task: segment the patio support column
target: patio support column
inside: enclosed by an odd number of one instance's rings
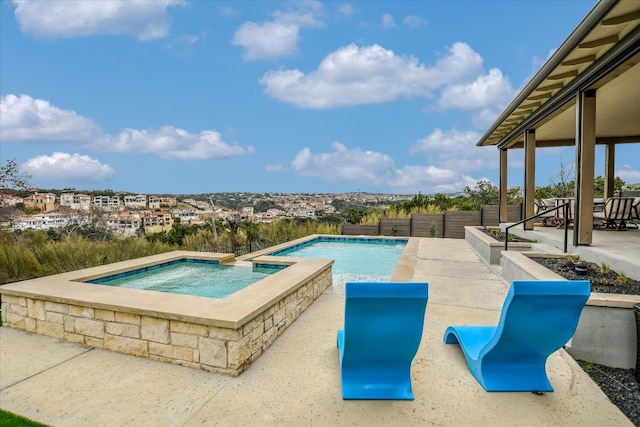
[[[499,187],[499,223],[503,223],[508,221],[507,193],[507,149],[503,147],[500,151],[500,173],[499,180],[500,178]]]
[[[525,159],[525,176],[524,183],[525,187],[524,192],[524,217],[527,218],[534,215],[535,197],[535,158],[536,140],[535,129],[529,129],[525,131],[524,137]],[[525,222],[524,227],[525,230],[533,230],[535,220]]]
[[[595,164],[595,138],[596,108],[596,90],[588,90],[578,94],[576,113],[576,168],[574,225],[573,242],[574,246],[583,245],[588,245],[592,244],[593,222],[594,172]]]
[[[612,143],[605,146],[605,167],[604,190],[604,196],[605,200],[610,197],[615,197],[615,186],[614,188],[615,181],[615,144]]]

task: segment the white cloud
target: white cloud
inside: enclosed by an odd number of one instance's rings
[[[338,12],[343,15],[349,17],[359,13],[359,10],[356,8],[351,4],[343,4],[338,7]]]
[[[88,141],[101,133],[99,127],[91,120],[72,111],[61,109],[51,105],[47,100],[35,99],[27,95],[19,95],[10,94],[0,98],[0,141]]]
[[[521,85],[518,89],[518,91],[522,90],[526,84],[530,82],[536,74],[553,55],[558,48],[550,49],[546,58],[541,58],[535,55],[532,59],[531,67],[531,71],[529,75],[525,77]]]
[[[166,10],[170,6],[187,4],[185,0],[124,1],[114,0],[87,1],[83,0],[49,0],[45,1],[23,0],[12,0],[16,7],[15,15],[22,31],[41,38],[55,38],[59,37],[68,38],[88,36],[94,34],[123,34],[130,35],[144,41],[162,38],[166,37],[172,24]]]
[[[497,118],[504,108],[499,105],[493,105],[482,108],[478,111],[472,115],[471,120],[474,127],[481,129],[487,129]]]
[[[234,17],[238,15],[239,14],[233,7],[229,6],[224,6],[226,7],[222,7],[220,10],[221,15],[227,17]]]
[[[41,99],[35,99],[26,95],[16,96],[12,94],[0,98],[0,141],[48,141],[80,143],[85,147],[107,152],[132,152],[153,154],[163,158],[181,160],[193,160],[219,158],[254,153],[253,146],[243,147],[235,143],[231,144],[223,141],[220,133],[212,130],[204,130],[197,134],[190,133],[186,130],[167,125],[157,129],[125,129],[118,135],[107,135],[90,119],[83,117],[72,111],[60,109]]]
[[[400,98],[425,97],[432,97],[432,91],[448,84],[471,81],[483,72],[481,57],[464,43],[456,43],[448,49],[447,55],[438,60],[432,68],[420,63],[414,56],[400,56],[376,44],[370,46],[360,47],[353,44],[340,48],[323,59],[317,70],[306,74],[297,69],[270,71],[264,74],[260,80],[265,92],[270,96],[285,102],[304,108],[330,108],[387,102]]]
[[[502,74],[501,70],[494,68],[487,73],[479,75],[472,82],[457,84],[452,84],[445,86],[441,92],[441,96],[437,106],[444,110],[454,108],[464,110],[476,110],[471,119],[474,126],[481,128],[485,128],[492,124],[493,122],[515,96],[516,92],[510,83],[507,77]]]
[[[265,166],[265,171],[268,172],[277,173],[275,172],[280,172],[284,171],[284,168],[282,164],[272,164]]]
[[[410,15],[403,18],[403,23],[407,26],[411,28],[416,28],[425,25],[427,25],[427,21],[422,18],[417,16]]]
[[[454,108],[465,110],[477,109],[489,106],[496,105],[502,106],[513,98],[515,92],[508,79],[502,73],[499,69],[493,68],[486,74],[478,76],[474,81],[464,84],[452,84],[447,86],[443,89],[439,104],[443,109]]]
[[[386,13],[382,15],[381,20],[381,24],[383,29],[392,29],[396,28],[396,24],[394,19],[392,15]]]
[[[456,173],[454,171],[429,165],[425,166],[420,166],[410,165],[396,171],[394,178],[390,182],[391,185],[395,187],[420,187],[438,185],[449,182],[457,177]]]
[[[457,42],[447,49],[447,54],[437,61],[434,69],[438,78],[437,82],[437,86],[442,86],[448,84],[452,84],[471,81],[484,72],[482,64],[484,59],[466,43],[462,42]]]
[[[324,14],[324,6],[320,1],[312,0],[302,1],[292,3],[289,9],[285,10],[277,10],[273,12],[274,19],[275,21],[295,25],[306,28],[324,28],[326,25],[321,18]]]
[[[452,170],[474,171],[498,166],[498,156],[495,150],[492,150],[486,147],[477,147],[475,144],[482,135],[473,131],[461,131],[454,129],[443,131],[439,129],[435,129],[431,134],[419,140],[409,148],[409,152],[413,154],[426,153],[428,157],[428,163],[437,165]]]
[[[275,58],[292,55],[298,51],[299,32],[301,28],[323,28],[326,24],[320,19],[323,14],[323,7],[321,3],[314,1],[302,2],[291,3],[294,8],[284,11],[278,10],[273,13],[273,20],[259,23],[249,21],[244,23],[238,28],[233,37],[231,43],[236,46],[241,46],[245,50],[243,56],[245,60],[252,61]]]
[[[449,169],[432,166],[406,166],[396,172],[396,176],[389,184],[403,193],[416,193],[420,192],[433,194],[434,193],[453,193],[461,191],[467,185],[474,185],[478,180],[466,175],[461,175],[456,172]]]
[[[103,181],[113,177],[117,174],[111,167],[98,161],[86,155],[81,155],[77,153],[72,154],[60,152],[55,152],[50,155],[42,155],[29,159],[22,165],[22,169],[30,173],[34,179],[45,180],[51,179],[92,181],[94,182]]]
[[[335,141],[332,145],[333,152],[313,154],[308,147],[298,152],[291,164],[292,168],[301,176],[321,177],[329,181],[350,181],[359,183],[382,184],[394,174],[394,162],[390,156],[378,152],[366,151],[359,149],[348,149],[342,144]]]
[[[262,23],[246,22],[240,26],[234,35],[232,43],[237,46],[241,46],[245,48],[244,59],[248,61],[254,61],[262,59],[273,59],[283,56],[287,56],[297,52],[297,45],[299,37],[299,26],[284,24],[276,22],[268,22]]]
[[[116,136],[105,136],[99,139],[93,147],[104,151],[131,152],[153,154],[165,159],[186,160],[199,160],[226,157],[254,153],[254,148],[250,146],[245,148],[236,144],[225,143],[218,132],[207,130],[196,134],[192,134],[185,130],[171,126],[164,126],[159,129],[146,129],[142,130],[132,129],[126,129]]]
[[[395,167],[393,159],[384,153],[369,151],[358,148],[350,149],[341,143],[335,142],[332,146],[332,151],[327,153],[314,153],[307,147],[297,153],[291,164],[294,171],[301,176],[317,177],[327,181],[347,182],[355,184],[367,184],[375,186],[387,186],[404,193],[421,191],[426,193],[445,192],[458,192],[467,185],[474,184],[477,180],[459,172],[461,170],[437,165],[408,165],[399,169]]]
[[[620,177],[627,184],[635,184],[640,183],[640,170],[634,170],[631,166],[627,165],[623,165],[623,166],[616,169],[616,175]]]

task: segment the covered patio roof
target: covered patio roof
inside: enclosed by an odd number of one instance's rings
[[[575,144],[576,130],[576,91],[597,90],[598,101],[596,108],[596,144],[640,142],[640,2],[635,0],[601,0],[592,10],[493,124],[477,143],[478,146],[494,145],[500,148],[522,148],[525,130],[535,127],[537,146],[563,146]]]
[[[576,146],[575,212],[574,245],[590,245],[593,225],[593,192],[595,144],[605,145],[605,197],[613,196],[615,144],[640,142],[640,0],[600,0],[551,57],[477,142],[477,146],[496,146],[500,151],[500,221],[506,221],[507,153],[509,149],[525,148],[524,216],[533,216],[535,195],[535,147]],[[534,222],[528,222],[524,228],[531,229]]]

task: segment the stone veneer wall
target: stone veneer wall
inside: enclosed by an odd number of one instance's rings
[[[288,326],[306,310],[332,283],[331,267],[323,271],[237,329],[233,329],[187,322],[120,311],[88,307],[28,297],[2,295],[2,307],[3,325],[68,341],[159,361],[173,363],[203,370],[237,376],[262,354]]]

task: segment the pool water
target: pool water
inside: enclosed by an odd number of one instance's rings
[[[145,268],[92,280],[89,283],[179,294],[201,296],[215,298],[223,298],[235,292],[261,280],[280,270],[280,268],[276,268],[222,265],[215,261],[183,259]]]
[[[407,244],[407,240],[393,239],[357,239],[335,238],[318,238],[293,247],[272,253],[269,255],[299,257],[333,259],[334,263],[332,267],[334,283],[344,283],[348,281],[389,281]]]

